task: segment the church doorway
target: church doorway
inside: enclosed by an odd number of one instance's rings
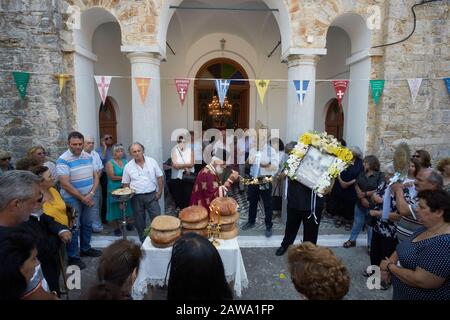
[[[214,128],[222,130],[226,129],[249,128],[249,86],[248,77],[242,66],[230,59],[224,58],[219,58],[211,60],[203,65],[198,72],[194,86],[194,120],[201,121],[203,130]],[[223,107],[220,106],[216,89],[214,79],[232,79]]]
[[[339,140],[343,138],[344,119],[344,115],[342,110],[339,106],[337,99],[333,99],[328,102],[326,120],[325,125],[325,129],[327,133],[332,135]]]
[[[111,97],[108,96],[105,101],[105,104],[100,106],[99,115],[99,121],[100,139],[106,134],[110,134],[113,138],[113,143],[116,144],[117,142],[117,126],[116,115]]]

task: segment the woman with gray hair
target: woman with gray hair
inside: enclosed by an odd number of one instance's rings
[[[120,228],[120,224],[119,222],[122,217],[121,204],[115,200],[112,196],[112,191],[113,191],[122,187],[122,180],[123,170],[127,162],[124,156],[125,150],[122,144],[115,144],[112,148],[112,159],[106,163],[107,183],[107,211],[106,218],[108,222],[113,222],[115,228],[114,233],[115,236],[122,236],[122,232]],[[128,201],[125,205],[125,215],[130,218],[131,215],[131,208]],[[127,229],[130,230],[131,229],[131,225],[127,224]]]

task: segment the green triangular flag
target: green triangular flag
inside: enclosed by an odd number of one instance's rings
[[[27,86],[29,81],[30,74],[26,72],[13,72],[13,77],[15,81],[17,89],[21,98],[21,99],[25,99]]]
[[[380,97],[383,91],[385,81],[384,79],[382,80],[370,80],[370,86],[372,91],[372,95],[375,105],[377,105]]]

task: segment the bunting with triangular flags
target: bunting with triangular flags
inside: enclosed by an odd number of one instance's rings
[[[149,87],[151,78],[137,77],[135,77],[135,82],[139,92],[140,96],[141,103],[144,104],[145,102]]]
[[[56,74],[55,77],[58,81],[59,85],[59,90],[61,95],[63,89],[65,85],[65,82],[69,79],[70,75],[66,74]]]
[[[29,82],[30,74],[26,72],[14,72],[12,73],[16,84],[16,87],[22,100],[25,99],[28,82]]]
[[[262,105],[264,102],[265,94],[266,94],[270,81],[271,80],[255,80],[256,85],[259,96]]]
[[[106,100],[112,77],[110,76],[94,76],[102,102],[102,104],[104,104]]]
[[[339,107],[342,107],[342,100],[345,94],[348,87],[349,81],[347,80],[335,80],[333,81],[332,81],[336,94],[338,101]]]
[[[302,106],[306,95],[309,83],[309,80],[293,80],[296,91],[297,96],[301,106]]]
[[[175,83],[177,92],[178,92],[181,103],[182,107],[186,98],[190,82],[190,80],[188,79],[175,79]]]
[[[228,90],[230,85],[230,80],[220,79],[216,79],[215,82],[217,93],[218,91],[219,101],[222,108]]]
[[[383,91],[385,80],[381,79],[377,79],[379,80],[370,80],[370,85],[372,93],[372,95],[375,105],[377,105],[379,101],[379,99]]]
[[[449,95],[450,95],[450,78],[444,78],[444,81],[446,84]]]
[[[422,82],[422,78],[416,78],[412,79],[407,79],[413,103],[415,103],[416,98],[418,94]]]

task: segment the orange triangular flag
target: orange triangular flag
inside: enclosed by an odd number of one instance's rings
[[[151,78],[134,78],[136,83],[136,85],[139,91],[141,100],[141,103],[144,104],[147,94]]]

